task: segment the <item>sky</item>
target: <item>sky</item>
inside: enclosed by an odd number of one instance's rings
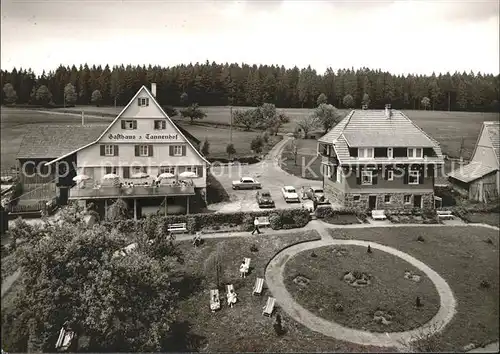
[[[293,66],[304,67],[310,65],[321,74],[329,67],[334,69],[366,67],[385,70],[397,74],[466,71],[499,74],[499,0],[455,1],[409,0],[387,1],[313,1],[290,0],[286,1],[233,1],[229,0],[207,1],[171,1],[41,0],[35,1],[1,0],[1,68],[6,71],[16,67],[31,68],[37,73],[56,69],[60,65],[77,65],[85,63],[98,65],[135,64],[168,66],[209,61]]]

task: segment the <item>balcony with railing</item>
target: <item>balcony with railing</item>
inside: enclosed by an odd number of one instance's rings
[[[186,182],[188,183],[164,183],[148,185],[147,184],[137,185],[78,185],[70,189],[69,194],[69,199],[95,199],[118,198],[137,198],[154,197],[177,196],[189,196],[195,194],[195,187],[193,183]]]

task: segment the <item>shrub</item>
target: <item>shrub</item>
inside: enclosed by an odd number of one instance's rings
[[[417,237],[417,241],[421,242],[425,242],[425,238],[424,240],[423,235],[422,237],[421,235]]]
[[[207,178],[207,185],[206,192],[207,204],[210,204],[225,201],[229,201],[229,195],[219,181],[210,173],[208,173]]]
[[[276,214],[271,214],[269,217],[270,226],[273,230],[277,230],[282,228],[283,226],[282,221],[279,215],[275,213]]]
[[[259,251],[258,247],[254,244],[252,244],[250,248],[250,251],[253,252],[257,252]]]
[[[310,255],[312,258],[317,258],[317,254],[313,251]]]
[[[490,283],[488,281],[484,280],[482,280],[480,284],[480,287],[484,289],[486,289],[490,288]]]
[[[269,134],[266,130],[262,135],[262,140],[267,144],[269,141]]]
[[[243,227],[244,231],[250,231],[253,229],[254,221],[254,217],[251,216],[253,215],[245,215],[243,218],[242,225],[242,229]]]
[[[187,217],[186,227],[189,233],[194,233],[199,230],[199,224],[198,220],[195,216],[191,215]]]

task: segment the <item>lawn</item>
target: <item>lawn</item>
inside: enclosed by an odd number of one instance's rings
[[[499,238],[498,231],[475,226],[453,227],[411,227],[359,229],[354,230],[344,229],[331,229],[330,233],[334,238],[367,240],[393,247],[407,253],[425,263],[439,274],[448,282],[457,300],[457,312],[452,320],[441,334],[433,351],[456,351],[470,343],[483,344],[498,341],[499,335],[499,260],[498,256],[499,248]],[[486,288],[480,286],[483,281],[487,282],[490,287]],[[424,242],[417,242],[419,235],[423,238]],[[485,241],[492,239],[492,244]]]
[[[282,249],[298,242],[320,239],[315,231],[299,232],[291,231],[289,235],[266,235],[227,239],[207,239],[200,248],[194,248],[190,242],[181,242],[180,245],[185,263],[179,267],[188,286],[187,294],[181,294],[179,321],[191,329],[192,344],[186,348],[173,348],[173,350],[186,350],[208,352],[224,351],[229,352],[302,352],[311,351],[315,352],[334,351],[389,351],[384,348],[369,348],[339,341],[309,330],[280,311],[286,332],[283,336],[277,337],[273,328],[274,319],[262,316],[262,308],[270,294],[265,285],[261,296],[253,296],[252,291],[256,276],[263,277],[266,265],[274,255]],[[216,253],[220,254],[220,263],[222,267],[220,278],[221,309],[214,314],[209,309],[209,289],[217,284],[213,260]],[[226,292],[224,288],[227,283],[233,283],[239,300],[233,308],[229,308],[224,301]],[[239,265],[244,257],[251,257],[250,275],[243,280],[239,275]],[[254,244],[258,251],[253,252],[249,249]]]
[[[499,227],[500,223],[500,214],[498,213],[469,213],[468,215],[467,213],[468,222],[473,223],[480,223],[487,224],[493,226]]]
[[[16,165],[16,158],[24,133],[34,124],[53,124],[74,125],[76,129],[81,123],[81,118],[77,116],[34,111],[1,107],[1,156],[1,170],[5,171]],[[210,152],[209,157],[220,158],[227,158],[226,147],[230,140],[230,130],[225,127],[191,125],[186,122],[180,122],[182,126],[201,141],[208,137],[210,145]],[[235,127],[232,134],[232,140],[236,150],[235,157],[243,156],[254,155],[250,150],[250,143],[252,139],[261,134],[261,131],[255,131],[247,132]],[[86,124],[97,124],[110,123],[113,119],[109,117],[96,118],[86,117],[85,120]],[[272,146],[278,142],[281,137],[273,137],[265,148],[264,153],[268,151]]]
[[[300,253],[287,262],[285,270],[285,283],[288,290],[300,304],[317,315],[328,320],[332,320],[347,327],[375,332],[389,332],[404,331],[416,328],[430,320],[439,310],[439,296],[432,282],[413,266],[396,256],[377,250],[367,254],[367,247],[351,246],[342,247],[328,246]],[[368,274],[372,277],[366,287],[354,287],[343,280],[346,272],[356,272]],[[374,321],[374,313],[380,310],[391,316],[390,323],[384,324]],[[422,278],[417,282],[404,278],[406,270]],[[421,307],[415,306],[416,296],[420,297],[425,304]],[[305,277],[308,284],[296,283],[298,277]],[[342,306],[342,311],[337,310],[336,306]]]
[[[282,169],[293,175],[312,180],[322,180],[323,178],[321,171],[321,157],[316,156],[317,146],[317,141],[313,139],[296,139],[297,151],[297,155],[296,160],[293,151],[293,146],[291,141],[285,146],[282,153],[281,164]]]
[[[356,216],[357,215],[347,214],[336,214],[322,219],[322,222],[323,221],[330,224],[341,225],[359,224],[362,223]]]

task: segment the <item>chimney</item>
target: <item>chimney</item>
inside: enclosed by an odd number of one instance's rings
[[[387,119],[390,119],[392,116],[391,104],[386,104],[385,107],[385,114]]]
[[[156,83],[151,83],[151,92],[154,98],[155,97],[156,99]]]

